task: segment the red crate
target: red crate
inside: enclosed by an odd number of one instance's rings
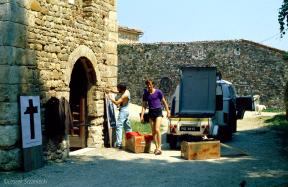
[[[152,135],[143,135],[137,132],[129,132],[127,133],[126,134],[125,145],[125,149],[132,152],[137,153],[148,153],[150,152],[150,148],[152,139]]]

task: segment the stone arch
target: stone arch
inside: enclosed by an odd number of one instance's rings
[[[64,77],[65,75],[65,81],[66,85],[69,85],[71,77],[72,70],[74,66],[78,59],[79,59],[82,57],[84,57],[88,59],[92,64],[94,68],[94,70],[96,74],[95,81],[97,85],[100,85],[101,83],[101,77],[100,72],[97,65],[97,59],[94,53],[89,47],[82,45],[80,45],[71,53],[68,59],[68,69],[67,67]]]
[[[91,49],[84,45],[80,45],[69,55],[67,67],[65,74],[65,81],[68,86],[69,84],[70,92],[69,100],[73,118],[76,117],[73,121],[73,130],[69,129],[70,135],[70,148],[83,148],[88,146],[87,136],[90,132],[89,128],[86,126],[91,123],[91,117],[90,115],[94,116],[95,110],[93,106],[94,101],[93,94],[97,86],[101,85],[101,81],[100,72],[97,65],[97,59],[94,53]],[[74,121],[75,121],[76,132],[74,132]],[[83,87],[79,86],[77,85],[82,85]],[[76,126],[80,123],[81,125]]]

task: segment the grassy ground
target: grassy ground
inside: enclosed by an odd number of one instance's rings
[[[132,131],[137,132],[137,131],[141,133],[142,134],[152,134],[151,129],[151,127],[149,123],[142,123],[138,121],[135,121],[131,120]],[[160,127],[160,131],[163,132],[165,129],[163,125],[164,125],[163,123]]]
[[[265,112],[280,112],[278,113],[283,112],[285,112],[281,109],[276,109],[268,108],[262,111]]]
[[[272,118],[265,120],[264,122],[271,126],[272,129],[276,130],[276,131],[279,136],[281,145],[282,145],[284,154],[288,154],[288,121],[286,120],[285,119],[285,115],[283,114],[279,114],[281,115],[276,115]]]
[[[141,123],[138,121],[133,121],[132,119],[131,123],[132,129],[134,132],[138,132],[142,134],[151,134],[151,128],[149,123]]]
[[[285,115],[283,114],[278,114],[280,115],[275,115],[275,116],[264,121],[267,124],[272,125],[270,126],[276,130],[279,130],[284,132],[288,134],[288,121],[286,120],[285,119]]]

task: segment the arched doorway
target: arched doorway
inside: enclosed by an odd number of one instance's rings
[[[69,133],[70,149],[73,150],[81,148],[87,147],[87,124],[89,124],[87,116],[88,111],[88,92],[92,86],[96,84],[96,75],[92,64],[86,57],[81,57],[75,63],[72,71],[69,85],[70,89],[70,104],[72,115],[73,121],[73,125],[71,125],[69,129]]]

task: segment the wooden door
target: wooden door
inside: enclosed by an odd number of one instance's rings
[[[70,130],[70,137],[69,135],[70,143],[70,147],[74,149],[87,147],[86,140],[86,99],[82,97],[81,96],[79,103],[79,105],[76,105],[72,111],[73,122],[73,126]]]

